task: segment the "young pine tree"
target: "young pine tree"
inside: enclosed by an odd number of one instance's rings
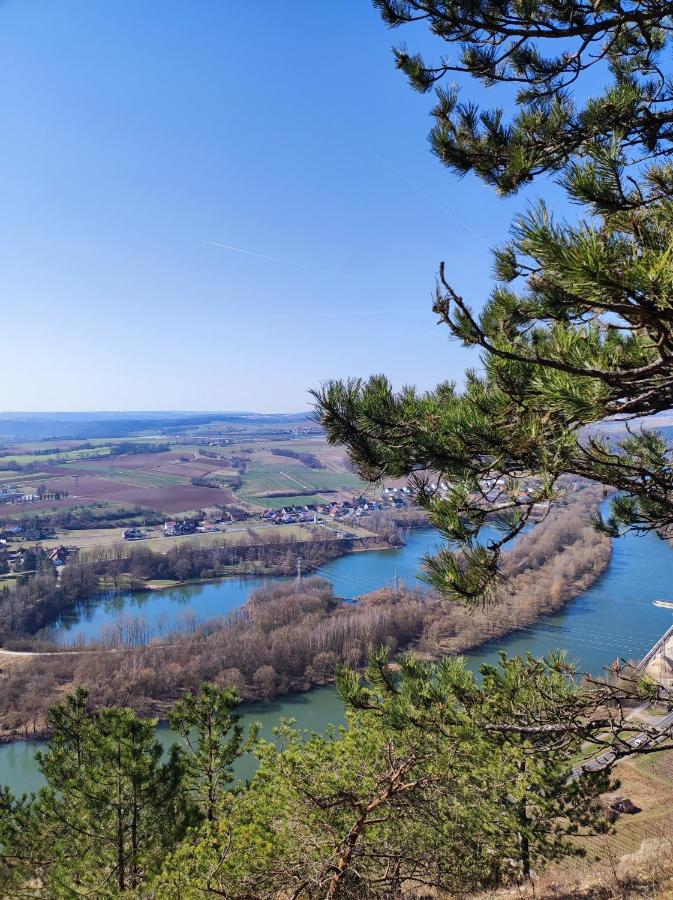
[[[185,787],[195,799],[200,809],[208,821],[213,821],[221,795],[230,785],[233,779],[233,764],[243,754],[249,751],[256,740],[258,732],[257,725],[251,728],[246,739],[236,709],[241,700],[234,690],[220,690],[214,684],[204,683],[197,695],[189,694],[176,703],[169,716],[171,727],[183,737],[188,749],[185,759]]]
[[[164,854],[178,843],[197,816],[183,785],[183,762],[177,750],[162,762],[163,749],[155,734],[156,720],[141,720],[132,710],[120,708],[105,709],[96,715],[87,710],[87,691],[79,690],[50,712],[50,725],[54,733],[48,750],[37,757],[48,785],[29,803],[14,803],[2,837],[6,852],[11,860],[14,884],[31,885],[32,896],[50,898],[70,897],[82,895],[112,896],[138,890],[152,874],[159,870]]]

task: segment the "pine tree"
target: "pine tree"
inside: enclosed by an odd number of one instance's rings
[[[204,683],[197,695],[189,694],[176,703],[169,716],[171,727],[183,737],[187,745],[185,781],[186,788],[197,800],[199,806],[208,821],[213,821],[219,800],[233,779],[233,764],[240,756],[249,751],[257,738],[258,728],[253,726],[245,740],[239,714],[235,711],[240,701],[234,689],[220,690],[214,684]]]
[[[174,751],[162,762],[163,749],[155,735],[156,720],[141,720],[132,710],[120,708],[104,709],[95,715],[87,709],[87,692],[80,689],[49,714],[53,736],[48,750],[37,757],[47,784],[31,802],[14,802],[2,838],[11,863],[13,880],[32,885],[28,896],[55,898],[81,895],[112,896],[138,890],[145,881],[160,868],[164,853],[178,843],[189,825],[197,821],[196,812],[182,786],[183,764],[179,751]]]
[[[536,504],[560,498],[566,473],[589,478],[618,489],[609,519],[596,523],[615,535],[626,529],[673,531],[673,459],[664,436],[632,422],[673,406],[673,205],[673,83],[665,68],[672,24],[668,6],[660,2],[599,7],[579,2],[541,4],[374,0],[391,27],[419,19],[452,48],[451,59],[432,64],[398,47],[397,62],[418,90],[437,89],[436,125],[430,139],[438,157],[457,173],[473,172],[505,194],[543,173],[555,173],[571,199],[584,208],[585,216],[574,224],[560,223],[542,201],[514,221],[511,239],[494,251],[495,288],[477,315],[440,265],[433,310],[457,340],[480,351],[483,372],[468,371],[463,390],[448,382],[423,395],[410,387],[397,394],[384,376],[327,383],[313,392],[330,442],[347,444],[353,462],[366,479],[410,476],[433,524],[463,548],[460,556],[447,548],[427,561],[428,579],[447,596],[472,604],[491,599],[501,549],[525,527]],[[503,82],[519,85],[512,122],[506,123],[503,109],[481,111],[442,85],[442,78],[457,68],[491,86]],[[608,82],[599,96],[579,103],[575,93],[587,70],[602,62]],[[624,421],[623,439],[608,441],[596,426],[607,417]],[[478,533],[488,516],[502,529],[502,537],[482,547]],[[445,496],[431,487],[438,483],[447,488]]]
[[[443,163],[461,175],[471,171],[503,194],[512,193],[544,172],[559,172],[572,160],[581,159],[592,146],[609,147],[614,137],[638,157],[643,147],[647,153],[670,152],[673,87],[667,68],[673,10],[665,0],[598,4],[577,0],[525,3],[514,0],[501,0],[496,4],[483,0],[372,0],[387,25],[395,29],[421,20],[435,37],[446,44],[446,54],[431,61],[401,45],[395,48],[395,62],[417,92],[436,92],[435,125],[430,135],[431,148]],[[452,73],[465,73],[489,89],[502,84],[516,85],[517,93],[507,104],[514,112],[508,119],[503,106],[483,109],[470,100],[462,102],[457,84],[445,85]],[[605,79],[601,92],[583,90],[592,69],[595,81]]]
[[[503,882],[524,879],[548,862],[584,853],[573,839],[579,834],[597,834],[607,829],[597,798],[615,786],[609,766],[597,771],[577,768],[577,758],[591,746],[597,753],[611,747],[620,755],[634,752],[625,741],[614,736],[624,724],[624,716],[607,687],[590,694],[578,687],[575,670],[560,653],[542,659],[500,656],[498,665],[482,665],[478,679],[459,658],[450,657],[437,664],[422,662],[411,654],[400,659],[394,671],[387,650],[373,654],[364,679],[351,671],[342,671],[338,685],[347,704],[370,718],[377,718],[390,733],[409,728],[427,741],[440,735],[447,746],[461,746],[476,764],[466,775],[472,788],[468,804],[478,807],[479,800],[491,805],[481,825],[483,839],[499,861],[496,878]],[[486,769],[478,761],[489,760]]]
[[[520,882],[549,862],[583,853],[576,836],[601,833],[609,827],[598,806],[598,796],[614,785],[609,771],[575,771],[576,757],[588,740],[604,746],[602,734],[625,723],[600,710],[608,695],[599,693],[590,702],[574,681],[574,672],[562,658],[501,660],[498,666],[483,667],[480,681],[455,657],[435,666],[407,656],[394,668],[386,651],[375,654],[364,678],[351,671],[341,672],[338,685],[348,706],[348,729],[322,735],[302,733],[286,722],[276,731],[276,744],[258,743],[259,769],[246,790],[224,792],[214,821],[204,821],[167,860],[154,886],[157,896],[187,900],[208,894],[233,898],[274,897],[281,891],[298,898],[400,897],[412,883],[442,894],[464,894]]]

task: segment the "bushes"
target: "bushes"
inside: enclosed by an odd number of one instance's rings
[[[509,578],[500,585],[497,604],[487,611],[469,610],[422,591],[383,589],[362,598],[357,604],[341,604],[329,583],[319,578],[269,585],[253,592],[243,608],[221,620],[200,624],[194,616],[185,616],[177,629],[162,638],[163,646],[151,641],[142,618],[130,619],[105,635],[106,646],[125,648],[123,652],[37,658],[6,677],[0,692],[0,721],[7,729],[33,718],[35,703],[39,711],[57,699],[58,691],[46,685],[43,693],[17,691],[14,680],[58,671],[57,683],[87,684],[97,705],[125,703],[145,715],[162,714],[169,702],[206,681],[237,687],[244,699],[252,701],[325,683],[340,662],[360,668],[371,649],[384,645],[392,651],[414,645],[433,656],[460,652],[532,622],[587,587],[603,570],[611,555],[609,538],[585,526],[589,514],[603,498],[591,488],[521,539],[504,563]],[[196,564],[187,551],[177,547],[163,559],[168,572],[178,563]],[[144,547],[133,548],[130,560],[137,570],[153,563],[153,554]],[[269,547],[292,568],[295,560],[284,541]],[[77,585],[75,569],[67,576]]]

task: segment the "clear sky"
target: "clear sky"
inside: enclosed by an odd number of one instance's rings
[[[0,276],[3,309],[0,360],[3,410],[250,409],[266,412],[308,409],[307,388],[327,378],[387,372],[397,386],[413,382],[426,389],[443,379],[459,377],[476,359],[448,340],[429,309],[438,261],[445,260],[454,286],[478,306],[490,288],[490,246],[504,238],[513,213],[526,198],[503,201],[472,176],[460,181],[432,156],[427,144],[432,98],[413,93],[393,64],[389,47],[403,38],[413,47],[423,42],[423,32],[389,32],[366,0],[235,3],[231,0],[5,0],[0,5]],[[217,243],[243,248],[261,257],[223,249]]]

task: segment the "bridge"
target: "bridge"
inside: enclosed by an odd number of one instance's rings
[[[673,688],[673,624],[653,646],[638,664],[638,671],[651,677],[665,687]]]

